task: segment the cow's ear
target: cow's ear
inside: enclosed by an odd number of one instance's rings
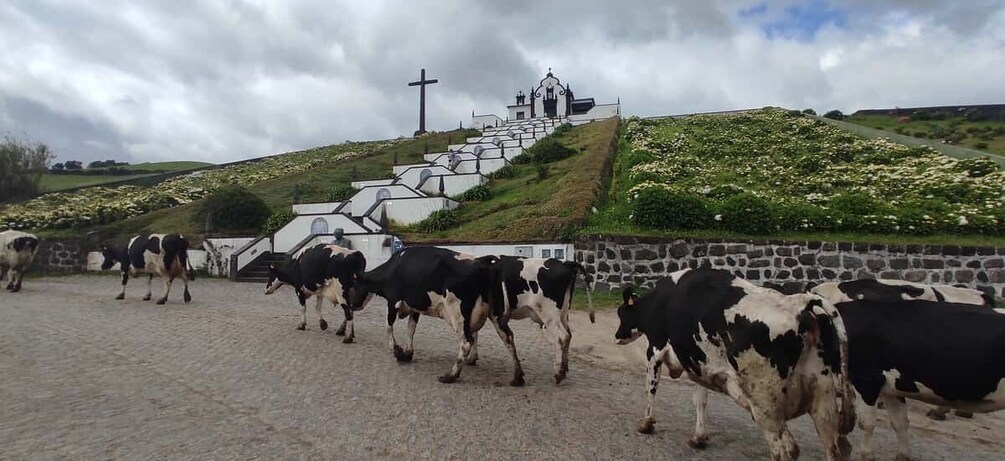
[[[633,287],[628,286],[623,289],[623,298],[624,304],[630,307],[635,305],[637,301],[637,295],[636,295]]]
[[[100,247],[101,251],[107,251],[108,249],[108,248],[106,244],[102,244]]]

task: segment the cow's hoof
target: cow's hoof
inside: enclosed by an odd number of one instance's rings
[[[350,335],[343,338],[342,343],[347,344],[353,343],[354,341],[354,335]]]
[[[562,372],[556,373],[554,376],[555,383],[556,385],[561,383],[566,377],[566,372]]]
[[[120,294],[115,297],[116,300],[123,300],[124,298],[124,294]]]
[[[334,334],[338,336],[342,336],[345,335],[346,331],[346,329],[344,325],[343,326],[336,330]]]
[[[962,418],[966,418],[969,419],[974,417],[974,415],[972,412],[956,410],[954,413],[958,416]]]
[[[147,301],[151,300],[152,296],[148,294],[142,298],[143,301]]]
[[[297,330],[302,330],[300,331],[306,330],[306,323],[302,323],[298,325]]]
[[[465,359],[465,364],[470,366],[474,366],[477,365],[478,358],[479,357],[475,356],[473,357],[469,357]]]
[[[157,306],[158,305],[162,305],[166,303],[166,298],[163,298],[156,301]]]
[[[6,290],[11,291],[13,291],[14,287],[15,286],[11,283],[10,283],[6,286]]]
[[[319,321],[319,328],[323,331],[327,330],[328,326],[327,320],[321,319]]]
[[[513,387],[521,387],[525,385],[525,381],[524,376],[521,372],[520,374],[514,376],[514,377],[509,384]]]
[[[444,383],[454,383],[457,379],[458,376],[453,375],[449,373],[442,375],[438,378],[439,382]]]
[[[192,299],[192,298],[190,294],[186,292],[187,293],[184,293],[183,299],[185,303],[190,303]]]
[[[687,442],[688,446],[694,449],[698,449],[698,450],[707,448],[709,439],[705,434],[700,436],[692,436]]]
[[[16,285],[9,290],[13,293],[19,292],[21,290],[21,286],[20,285]]]
[[[947,411],[940,408],[935,408],[937,409],[932,409],[927,412],[926,416],[932,420],[943,421],[947,420]]]
[[[636,429],[639,433],[648,434],[652,434],[654,431],[655,422],[654,418],[648,417],[641,420],[637,423]]]
[[[399,346],[395,345],[393,352],[395,359],[399,362],[410,362],[413,357],[414,351],[408,351],[407,353]]]

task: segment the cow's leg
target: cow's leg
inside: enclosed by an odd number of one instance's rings
[[[571,335],[570,330],[564,322],[563,323],[560,316],[545,327],[554,332],[556,344],[556,352],[554,368],[555,372],[554,377],[555,383],[558,384],[565,379],[568,371],[568,349],[571,342]]]
[[[316,297],[316,311],[319,318],[319,328],[323,331],[327,330],[328,326],[327,322],[323,316],[323,307],[324,297],[319,294]]]
[[[508,325],[508,321],[504,320],[500,320],[493,316],[489,318],[497,332],[497,333],[509,350],[514,361],[515,366],[513,379],[510,384],[515,387],[523,386],[525,384],[524,375],[520,361],[517,355],[513,333]]]
[[[341,307],[345,314],[345,318],[339,328],[335,332],[336,336],[341,336],[345,335],[348,321],[351,317],[349,313],[350,311],[347,305],[343,304]],[[333,301],[333,307],[337,306]]]
[[[414,355],[414,336],[420,315],[417,311],[409,315],[408,326],[408,342],[406,347],[403,351],[401,348],[398,349],[401,353],[400,361],[408,362],[412,360]]]
[[[148,289],[146,294],[142,299],[142,300],[147,301],[151,299],[152,297],[152,292],[151,288],[153,276],[153,274],[149,274],[148,279],[147,287]]]
[[[908,430],[909,426],[909,421],[906,402],[901,398],[883,396],[886,404],[886,410],[889,417],[891,425],[895,432],[898,440],[898,453],[895,459],[899,461],[907,460],[911,460],[911,455]]]
[[[353,312],[348,305],[343,305],[343,310],[345,314],[345,319],[340,329],[345,335],[342,342],[347,344],[353,342],[355,337],[354,332]]]
[[[465,359],[471,351],[472,344],[474,340],[468,323],[469,319],[463,313],[464,307],[462,302],[456,299],[449,301],[445,300],[444,310],[447,318],[458,337],[459,343],[458,354],[454,364],[449,372],[439,377],[440,383],[453,383],[460,375],[463,365]]]
[[[769,449],[772,461],[793,461],[799,458],[799,449],[793,437],[786,427],[784,415],[776,408],[761,408],[758,403],[751,402],[751,415],[761,428]]]
[[[645,411],[644,418],[638,422],[637,427],[638,432],[646,434],[650,434],[654,432],[655,419],[654,414],[655,398],[660,378],[660,371],[663,361],[662,354],[655,353],[650,349],[646,351],[649,358],[647,366],[647,385],[646,402],[647,406]]]
[[[7,289],[12,292],[18,292],[21,287],[21,281],[23,278],[23,271],[12,268],[9,272],[10,272],[10,280]]]
[[[472,333],[473,340],[470,351],[465,360],[466,365],[476,365],[478,358],[477,346],[478,342],[478,332],[476,331]]]
[[[693,394],[693,402],[696,413],[695,427],[693,436],[687,442],[690,447],[696,449],[705,449],[708,445],[708,439],[706,425],[706,409],[708,401],[708,389],[699,386]]]
[[[961,410],[954,410],[954,413],[958,416],[962,418],[970,419],[973,418],[974,414],[973,412]]]
[[[165,304],[168,298],[171,286],[173,282],[174,276],[166,276],[164,283],[165,291],[163,297],[158,300],[155,304],[161,305]]]
[[[12,280],[12,274],[10,280],[8,277],[10,271],[10,267],[4,265],[0,265],[0,281],[7,281]],[[12,288],[9,282],[6,288],[9,290]]]
[[[842,438],[840,431],[841,421],[836,386],[821,380],[814,388],[810,410],[810,414],[823,447],[827,450],[826,459],[832,461],[845,458],[839,441],[843,439],[847,445],[847,440]]]
[[[125,291],[126,286],[129,279],[129,274],[126,270],[122,272],[121,281],[122,288],[119,295],[117,295],[115,299],[121,300],[124,299]]]
[[[877,420],[878,401],[871,405],[864,401],[861,395],[857,395],[855,402],[855,410],[859,428],[862,430],[862,441],[859,448],[860,458],[865,461],[874,459],[873,452],[873,436]]]
[[[404,350],[396,343],[394,335],[393,326],[396,319],[397,307],[398,303],[388,299],[387,325],[386,329],[388,337],[389,347],[396,360],[399,362],[406,362],[411,360],[410,356],[406,361]]]
[[[183,282],[184,288],[183,299],[185,303],[189,303],[192,299],[188,286],[189,277],[188,277],[186,272],[183,271],[181,279]]]
[[[300,331],[306,330],[306,299],[301,296],[298,296],[300,305],[301,317],[301,322],[297,325],[297,330],[302,330]]]

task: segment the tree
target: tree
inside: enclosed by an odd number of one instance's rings
[[[844,117],[843,113],[839,110],[834,109],[828,112],[823,117],[828,118],[836,120],[842,120]]]
[[[81,161],[75,160],[69,160],[71,161],[67,161],[63,164],[65,165],[65,169],[70,170],[79,170],[83,169],[83,165]]]
[[[236,185],[229,185],[217,190],[200,202],[192,217],[195,224],[202,225],[207,222],[207,214],[217,230],[242,231],[256,231],[260,229],[272,213],[262,199],[240,186]]]
[[[48,146],[42,143],[32,143],[7,136],[0,146],[0,194],[1,200],[28,198],[37,195],[40,189],[39,185],[43,173],[48,169],[50,162],[54,156]]]
[[[817,115],[816,111],[815,110],[811,108],[807,108],[802,111],[802,113],[809,115]]]
[[[52,165],[51,169],[55,171],[61,171],[65,168],[64,167],[63,163],[57,163],[53,165]]]

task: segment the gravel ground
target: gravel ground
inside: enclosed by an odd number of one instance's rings
[[[383,301],[379,300],[357,315],[355,344],[345,344],[333,333],[343,315],[326,306],[325,315],[333,328],[320,332],[312,306],[308,306],[308,331],[295,331],[299,314],[289,288],[266,298],[261,285],[202,279],[192,283],[193,303],[183,305],[179,288],[164,307],[140,300],[144,284],[131,284],[125,301],[116,301],[118,276],[78,276],[30,278],[20,294],[0,293],[0,458],[248,458],[627,459],[764,459],[767,453],[758,428],[744,411],[721,395],[712,395],[709,406],[710,448],[696,452],[685,445],[693,425],[690,384],[665,379],[658,394],[657,433],[640,435],[632,428],[644,409],[643,365],[607,354],[613,331],[612,313],[604,313],[596,326],[575,317],[570,377],[558,387],[551,382],[553,351],[550,335],[527,321],[514,323],[517,344],[527,375],[527,387],[507,387],[511,372],[509,356],[491,327],[482,331],[478,366],[465,368],[457,384],[440,384],[436,378],[451,366],[458,345],[451,330],[440,319],[421,318],[417,332],[415,362],[398,365],[386,347]],[[911,416],[921,427],[912,427],[913,448],[918,459],[1001,459],[1005,448],[1002,419],[996,415],[979,415],[972,421],[956,419],[942,423],[922,422],[922,405]],[[789,422],[806,460],[824,457],[809,418]],[[878,459],[893,459],[895,444],[891,429],[877,428]],[[403,342],[407,322],[396,323],[399,342]],[[154,283],[155,300],[162,287]]]

